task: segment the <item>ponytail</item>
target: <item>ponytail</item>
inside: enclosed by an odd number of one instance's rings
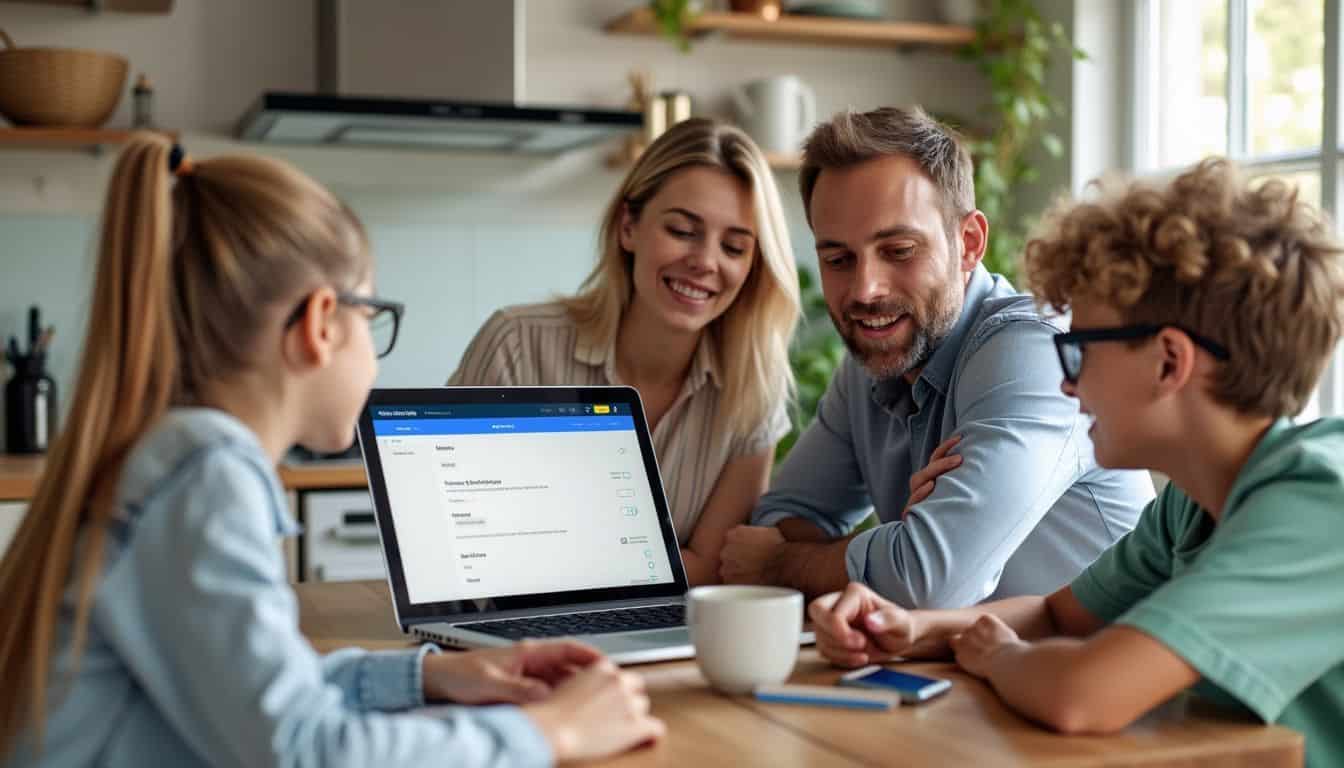
[[[266,307],[323,280],[348,282],[368,272],[366,240],[354,216],[315,182],[281,162],[247,157],[223,158],[187,165],[169,142],[155,135],[138,135],[124,149],[113,172],[105,204],[89,323],[66,428],[52,446],[46,468],[28,511],[0,565],[0,592],[7,605],[0,618],[0,760],[13,749],[23,727],[33,723],[40,744],[52,677],[59,607],[65,590],[73,584],[77,605],[70,658],[76,659],[83,644],[122,467],[134,445],[194,383],[232,372],[250,360],[246,352],[267,320]],[[178,362],[189,363],[185,378]]]

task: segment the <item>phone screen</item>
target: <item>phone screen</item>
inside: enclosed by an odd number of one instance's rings
[[[855,680],[870,685],[876,685],[903,691],[917,691],[927,686],[939,684],[939,680],[932,678],[898,672],[886,668],[882,668]]]
[[[840,685],[892,690],[897,691],[905,701],[914,702],[924,701],[944,692],[950,688],[951,681],[894,671],[880,667],[860,674],[854,672],[841,678]]]

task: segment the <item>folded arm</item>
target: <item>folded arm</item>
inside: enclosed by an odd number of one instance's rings
[[[1078,476],[1080,466],[1077,455],[1078,406],[1059,392],[1056,378],[1040,373],[1055,369],[1051,327],[1037,321],[1010,322],[983,342],[966,363],[953,392],[961,465],[941,476],[927,499],[911,506],[903,520],[892,521],[857,536],[848,548],[848,574],[901,605],[920,608],[958,607],[978,603],[994,592],[1007,562]]]

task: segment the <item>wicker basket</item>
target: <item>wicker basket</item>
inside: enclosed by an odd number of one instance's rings
[[[0,114],[16,125],[95,128],[101,126],[114,111],[124,90],[128,64],[125,58],[116,54],[73,49],[37,48],[17,48],[7,34],[0,30],[0,41],[6,48],[0,51]]]

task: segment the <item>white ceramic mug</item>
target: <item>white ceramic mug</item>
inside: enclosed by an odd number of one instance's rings
[[[815,93],[796,76],[786,75],[757,80],[731,92],[742,126],[764,151],[776,153],[796,153],[816,122]]]
[[[703,675],[713,687],[726,693],[737,694],[750,692],[756,685],[780,683],[787,679],[796,663],[803,620],[803,596],[796,590],[776,587],[724,585],[697,587],[688,592],[688,623],[698,665]]]

